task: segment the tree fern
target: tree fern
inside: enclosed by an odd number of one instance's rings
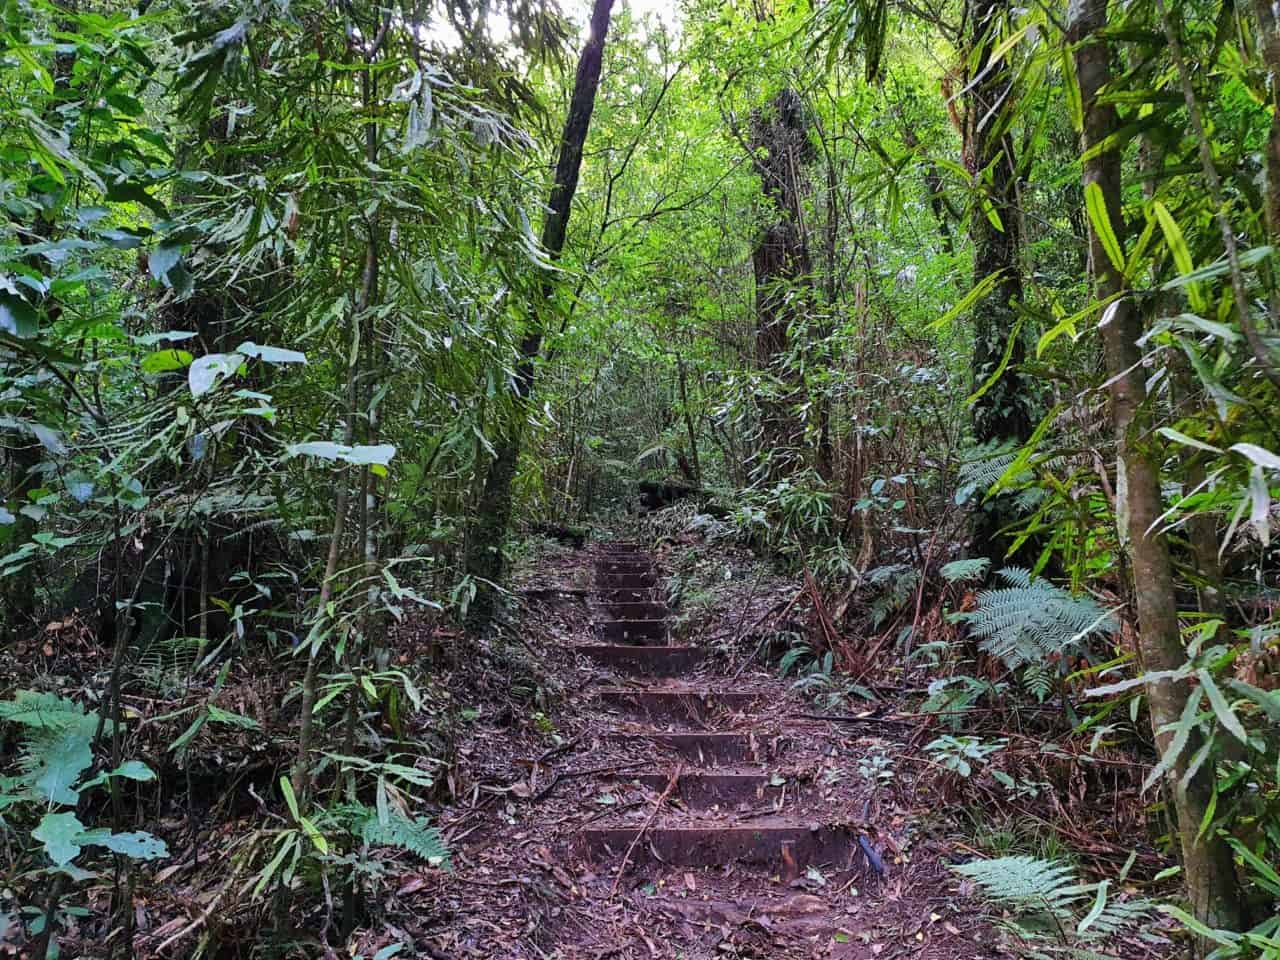
[[[1089,597],[1077,597],[1046,581],[1033,579],[1029,571],[1018,567],[1007,567],[997,572],[997,576],[1009,586],[978,592],[976,610],[958,615],[956,619],[968,622],[979,639],[981,648],[1014,669],[1029,663],[1043,663],[1050,655],[1061,652],[1093,634],[1111,635],[1117,631],[1118,624],[1110,612]]]

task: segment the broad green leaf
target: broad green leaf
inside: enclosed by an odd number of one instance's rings
[[[1269,546],[1270,534],[1270,510],[1271,504],[1270,491],[1261,466],[1255,466],[1250,470],[1249,489],[1251,505],[1250,522],[1264,547]]]
[[[303,455],[314,456],[330,460],[342,459],[344,453],[352,449],[342,444],[326,441],[312,441],[291,445],[286,449],[289,456]]]
[[[1215,453],[1222,453],[1223,451],[1219,448],[1193,438],[1171,427],[1162,427],[1158,429],[1158,433],[1180,444]]]
[[[982,298],[991,292],[1003,277],[1003,271],[996,271],[986,277],[976,285],[954,306],[942,316],[929,324],[929,329],[933,330],[940,329],[968,310]]]
[[[200,397],[212,390],[219,378],[233,375],[243,362],[243,357],[237,354],[210,354],[193,360],[188,369],[188,379],[191,392],[194,397]]]
[[[1236,443],[1231,446],[1231,450],[1241,454],[1249,459],[1258,467],[1271,470],[1280,470],[1280,456],[1260,446],[1249,443]]]
[[[1194,262],[1182,231],[1165,205],[1158,200],[1152,202],[1152,209],[1164,235],[1175,264],[1180,274],[1185,276],[1194,273]],[[1207,312],[1208,304],[1201,289],[1197,283],[1190,283],[1188,293],[1196,312]]]
[[[1197,670],[1197,676],[1208,698],[1210,704],[1222,725],[1242,742],[1248,744],[1248,737],[1243,726],[1232,710],[1229,704],[1209,672],[1205,669]]]
[[[1069,116],[1074,130],[1079,134],[1083,128],[1083,112],[1082,97],[1075,68],[1073,53],[1069,46],[1064,45],[1060,53],[1063,79],[1063,86],[1067,104]]]
[[[194,357],[189,351],[177,349],[168,349],[154,352],[142,360],[141,369],[144,374],[152,375],[187,368],[193,361]]]
[[[1196,724],[1199,707],[1204,697],[1204,687],[1196,687],[1188,697],[1179,721],[1171,725],[1174,734],[1162,751],[1159,761],[1149,773],[1142,786],[1143,791],[1147,790],[1172,768],[1185,749]]]
[[[289,809],[295,822],[300,820],[300,815],[296,797],[291,783],[288,777],[282,776],[279,782],[280,788]]]
[[[1007,367],[1021,331],[1022,319],[1018,319],[1009,333],[1001,359],[996,367],[981,386],[967,398],[966,403],[972,405],[992,388],[1000,379]]]
[[[87,730],[74,728],[60,732],[48,740],[40,743],[38,750],[33,753],[37,758],[37,764],[28,777],[34,789],[51,802],[66,805],[75,805],[80,797],[73,788],[82,774],[92,763],[91,736]]]
[[[1273,723],[1280,724],[1280,690],[1272,691],[1266,691],[1246,682],[1232,679],[1227,681],[1227,685],[1238,693],[1262,707],[1267,716]]]
[[[395,455],[396,447],[390,444],[381,444],[377,445],[356,445],[342,458],[355,465],[363,465],[376,464],[386,466]]]
[[[36,334],[38,327],[37,311],[21,297],[15,294],[0,293],[0,330],[20,338],[29,338]]]
[[[1122,274],[1125,268],[1125,259],[1123,249],[1114,231],[1106,206],[1106,202],[1101,187],[1094,181],[1085,186],[1086,207],[1094,231],[1116,271]]]
[[[328,854],[328,849],[327,841],[323,834],[315,825],[311,820],[305,817],[299,817],[298,821],[300,825],[317,850],[322,854]]]
[[[282,348],[258,345],[251,341],[246,341],[236,348],[236,352],[252,357],[261,359],[267,362],[276,364],[307,363],[306,355],[302,352]]]
[[[119,854],[138,860],[154,860],[168,857],[169,853],[164,841],[145,831],[125,832],[112,834],[109,830],[102,829],[84,832],[78,839],[81,844],[100,846]]]
[[[1091,908],[1077,926],[1077,934],[1083,934],[1103,913],[1107,904],[1107,898],[1110,882],[1109,880],[1104,880],[1099,883],[1094,902]]]
[[[152,250],[148,258],[148,266],[152,278],[158,281],[165,281],[169,273],[178,263],[181,258],[181,247],[177,245],[171,245],[161,244]]]
[[[84,831],[83,825],[73,813],[47,813],[31,834],[34,839],[41,841],[47,854],[55,865],[62,866],[69,862],[81,852],[80,838]]]

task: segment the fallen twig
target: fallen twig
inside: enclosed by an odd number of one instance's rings
[[[646,833],[673,790],[682,773],[684,764],[680,762],[671,775],[666,787],[654,806],[645,822],[629,846],[620,865],[609,895],[610,899],[615,895],[623,875],[629,863],[635,848]]]
[[[580,777],[619,772],[624,770],[653,765],[650,761],[638,761],[632,763],[599,767],[575,771],[569,771],[558,773],[546,787],[531,797],[531,802],[537,802],[548,796],[561,781]]]

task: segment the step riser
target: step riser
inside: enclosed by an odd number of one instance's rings
[[[716,806],[732,808],[745,804],[756,805],[776,803],[783,795],[783,787],[770,785],[768,774],[682,774],[671,795],[690,808],[704,810]],[[620,775],[613,779],[621,783],[637,781],[658,794],[665,790],[669,780],[669,774],[647,774],[630,777]],[[795,787],[788,787],[787,800],[795,798]]]
[[[612,590],[616,589],[633,590],[643,589],[648,590],[656,589],[657,581],[655,574],[649,573],[647,574],[605,574],[597,575],[597,587],[603,590]]]
[[[603,588],[597,590],[596,596],[599,601],[607,606],[612,605],[639,603],[661,603],[662,595],[658,590],[650,588]]]
[[[668,630],[664,620],[617,620],[597,623],[595,627],[597,635],[603,640],[614,643],[642,643],[665,640]]]
[[[656,601],[632,601],[628,602],[607,603],[606,608],[613,618],[619,620],[666,620],[671,614],[670,608],[664,603]]]
[[[651,828],[632,851],[631,865],[659,862],[673,866],[708,867],[737,862],[772,868],[803,871],[808,867],[826,867],[841,872],[862,868],[863,857],[855,836],[844,828],[767,827],[759,828],[744,826],[723,828]],[[589,828],[582,831],[581,844],[586,855],[598,859],[612,859],[622,857],[637,835],[637,829],[617,828]]]
[[[627,734],[614,734],[606,736],[606,741],[622,746],[633,745],[639,742],[649,748],[670,754],[692,764],[703,766],[766,762],[772,758],[774,751],[771,743],[757,740],[754,745],[747,735],[738,734],[691,733],[641,735]]]
[[[761,698],[753,694],[716,693],[705,696],[648,691],[612,690],[597,691],[596,698],[603,706],[656,721],[703,721],[717,714],[727,712],[741,712],[759,703]]]
[[[598,646],[581,645],[574,648],[576,653],[590,659],[593,663],[624,675],[658,677],[674,677],[683,675],[697,667],[706,656],[705,651],[698,648],[655,646]]]
[[[654,573],[655,569],[652,561],[646,558],[625,559],[613,558],[596,560],[595,568],[598,573]]]

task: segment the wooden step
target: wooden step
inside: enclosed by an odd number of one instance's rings
[[[649,603],[660,602],[662,598],[661,591],[655,587],[617,588],[604,587],[597,589],[596,596],[599,601],[607,605],[611,604],[634,603]]]
[[[666,603],[658,601],[628,601],[608,603],[605,604],[609,612],[616,620],[665,620],[670,617],[671,611]]]
[[[792,797],[799,788],[798,781],[788,780],[775,784],[773,773],[765,771],[730,772],[716,770],[706,772],[696,771],[682,772],[673,790],[672,797],[678,799],[688,808],[702,810],[717,807],[733,808],[743,805],[773,804],[785,797]],[[618,782],[638,782],[658,794],[665,790],[669,781],[670,773],[654,773],[634,775],[619,774],[608,779]]]
[[[703,721],[720,712],[741,712],[760,702],[764,695],[754,692],[732,691],[718,691],[702,688],[652,688],[648,689],[602,688],[596,691],[595,697],[602,705],[653,720]]]
[[[612,643],[623,643],[642,644],[665,640],[668,630],[666,622],[662,620],[613,620],[597,622],[594,628],[596,633],[602,640]]]
[[[700,766],[765,762],[775,756],[778,740],[754,738],[748,734],[732,732],[667,732],[645,731],[632,733],[616,733],[605,735],[605,741],[623,748],[641,746],[651,754],[655,748]]]
[[[718,866],[738,862],[784,870],[800,875],[809,867],[823,867],[839,872],[860,869],[865,861],[854,831],[847,827],[803,823],[779,818],[768,818],[740,824],[708,825],[670,825],[660,822],[651,827],[632,851],[631,865],[659,862],[673,866]],[[640,827],[604,825],[584,828],[579,834],[584,855],[597,860],[621,858],[641,831]]]
[[[681,646],[646,645],[574,645],[574,652],[601,666],[623,673],[642,676],[677,677],[697,667],[708,654],[704,648]]]
[[[596,581],[597,587],[601,589],[654,589],[657,585],[657,576],[651,571],[638,573],[597,574]]]

